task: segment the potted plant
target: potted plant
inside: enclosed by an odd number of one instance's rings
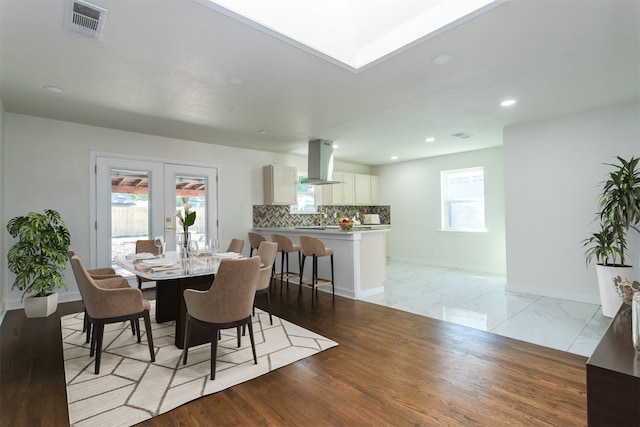
[[[609,173],[607,178],[602,184],[602,190],[598,200],[599,211],[596,216],[601,226],[600,232],[594,234],[583,242],[585,246],[590,246],[586,253],[586,261],[588,265],[594,258],[597,263],[598,280],[603,314],[608,317],[614,317],[621,303],[621,297],[632,289],[633,284],[631,278],[632,266],[626,264],[627,234],[630,228],[640,232],[636,226],[640,221],[640,170],[638,166],[640,159],[633,157],[628,161],[618,156],[619,164],[606,164],[614,168]]]
[[[17,288],[23,292],[22,296],[27,317],[46,317],[56,311],[58,298],[54,290],[58,288],[67,289],[66,285],[63,280],[63,275],[68,259],[67,251],[70,244],[70,234],[67,227],[56,210],[45,210],[44,214],[30,212],[27,216],[16,216],[7,223],[7,230],[11,236],[18,239],[17,243],[11,247],[7,254],[9,270],[17,275],[12,289]]]

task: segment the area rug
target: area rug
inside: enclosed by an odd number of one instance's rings
[[[153,337],[157,360],[151,364],[146,337],[139,343],[132,334],[129,322],[118,323],[105,326],[103,352],[99,376],[94,374],[94,358],[89,358],[89,345],[85,343],[85,335],[82,331],[83,312],[61,318],[66,383],[70,424],[74,426],[129,426],[161,414],[197,398],[223,390],[338,345],[333,341],[277,317],[273,315],[273,325],[269,324],[269,314],[257,309],[253,324],[258,364],[254,366],[249,337],[243,337],[241,347],[237,348],[235,329],[224,331],[218,345],[216,377],[214,381],[210,380],[210,344],[190,348],[187,366],[181,363],[182,350],[174,346],[175,325],[171,322],[156,324],[152,316]],[[141,328],[144,336],[144,326],[141,320]]]

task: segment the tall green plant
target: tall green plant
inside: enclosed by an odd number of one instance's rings
[[[53,210],[45,210],[44,214],[31,212],[25,216],[19,216],[12,219],[7,223],[7,230],[12,237],[18,238],[18,242],[9,250],[7,256],[9,270],[16,274],[16,279],[12,287],[23,291],[23,297],[28,293],[38,296],[44,296],[50,293],[56,288],[68,289],[63,280],[63,275],[68,259],[67,251],[70,244],[70,232],[57,211]]]
[[[610,256],[614,264],[618,255],[618,250],[616,246],[614,246],[616,233],[612,226],[610,225],[601,224],[601,231],[594,233],[587,239],[583,240],[583,246],[590,246],[586,252],[586,260],[587,266],[594,258],[598,264],[608,265],[609,263]]]
[[[640,221],[640,171],[638,167],[640,158],[633,157],[628,161],[617,155],[619,164],[606,164],[614,168],[608,175],[607,179],[602,183],[602,191],[598,200],[599,212],[597,216],[602,228],[601,233],[606,234],[606,239],[601,240],[605,235],[599,236],[595,233],[590,239],[586,239],[585,245],[590,243],[594,245],[587,252],[587,263],[594,257],[602,261],[601,254],[607,254],[603,261],[607,265],[609,254],[612,258],[613,264],[617,264],[617,258],[620,257],[620,265],[625,265],[625,253],[627,249],[626,237],[630,228],[640,232],[636,226]]]

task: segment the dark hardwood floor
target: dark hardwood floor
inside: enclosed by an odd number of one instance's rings
[[[271,293],[274,314],[337,341],[338,346],[222,392],[202,398],[140,424],[144,426],[263,425],[308,426],[330,425],[369,426],[439,425],[528,426],[537,425],[570,426],[586,425],[585,357],[559,351],[368,303],[336,297],[334,304],[328,295],[321,294],[318,302],[312,308],[309,290],[304,288],[302,301],[298,303],[296,286],[280,295],[279,290]],[[0,329],[0,426],[65,426],[68,421],[59,316],[83,310],[80,302],[59,304],[57,312],[45,319],[26,319],[22,310],[9,311]],[[259,306],[264,309],[264,298],[259,298]],[[153,298],[152,292],[146,291],[147,298]]]

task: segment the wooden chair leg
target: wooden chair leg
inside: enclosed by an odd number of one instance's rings
[[[103,340],[104,326],[105,324],[98,320],[94,326],[94,335],[96,335],[95,342],[96,347],[95,354],[96,355],[95,360],[95,374],[99,374],[101,360]],[[94,341],[92,338],[92,342]]]
[[[335,294],[334,275],[334,261],[333,254],[331,254],[330,257],[331,276],[332,292],[332,299],[334,303],[335,301]]]
[[[210,379],[213,380],[215,379],[216,369],[217,347],[218,340],[216,338],[220,331],[215,329],[212,331],[211,348],[211,370]]]
[[[137,319],[130,321],[132,322],[132,326],[134,330],[134,334],[138,335],[137,336],[137,342],[141,342],[141,334],[140,330],[139,319]]]
[[[185,336],[183,352],[183,365],[186,365],[187,361],[189,344],[190,338],[191,328],[191,324],[189,320],[189,317],[187,316],[185,324]]]
[[[273,325],[271,310],[271,305],[269,292],[268,291],[264,294],[266,295],[268,311],[269,315],[270,323],[270,325]]]
[[[304,263],[305,264],[306,257],[303,253],[300,269],[300,284],[298,294],[298,301],[300,300],[301,294],[301,290],[303,285],[302,280],[303,282]]]
[[[145,329],[148,343],[150,354],[151,362],[155,362],[155,351],[153,341],[152,331],[149,313],[148,311],[144,313],[144,317]]]
[[[257,358],[254,339],[252,322],[250,318],[249,319],[247,323],[248,323],[249,335],[253,354],[254,362],[257,366]]]

